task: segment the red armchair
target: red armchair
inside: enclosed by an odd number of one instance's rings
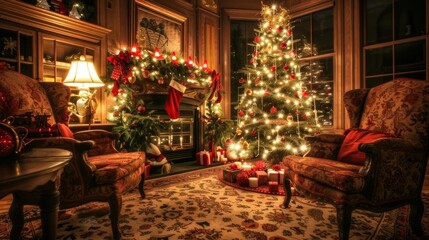
[[[102,130],[89,130],[73,134],[69,132],[69,137],[53,137],[32,139],[24,148],[43,147],[53,147],[66,149],[74,153],[70,164],[65,167],[61,179],[60,193],[58,197],[60,202],[60,209],[70,208],[93,201],[108,202],[110,209],[110,217],[114,239],[119,239],[121,235],[118,222],[122,204],[122,194],[138,187],[141,197],[145,197],[144,188],[144,168],[146,156],[144,152],[118,152],[114,147],[115,134]],[[60,83],[40,83],[16,72],[8,70],[0,70],[0,118],[24,113],[30,111],[34,114],[47,114],[55,117],[48,120],[50,124],[60,123],[54,126],[63,126],[62,130],[67,129],[68,112],[67,108],[70,96],[70,89]],[[26,204],[37,204],[40,200],[30,193],[19,192],[14,194],[13,205],[21,209]]]
[[[285,169],[284,185],[286,194],[283,206],[288,206],[291,199],[291,182],[300,194],[333,204],[337,210],[337,221],[340,239],[348,239],[352,213],[353,209],[363,209],[378,212],[388,211],[406,205],[411,205],[409,221],[413,231],[416,235],[422,235],[421,222],[424,207],[421,197],[421,192],[426,171],[426,167],[429,155],[429,82],[425,81],[401,78],[391,81],[371,89],[358,89],[347,92],[344,97],[344,101],[350,120],[352,128],[359,129],[351,132],[347,136],[334,134],[322,134],[308,138],[311,145],[309,152],[303,157],[295,156],[287,156],[282,159]],[[357,136],[366,134],[372,135],[373,140],[358,144]],[[349,146],[358,147],[358,151],[352,152]],[[374,133],[381,136],[374,137]]]

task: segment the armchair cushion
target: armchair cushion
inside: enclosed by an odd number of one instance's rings
[[[11,116],[24,114],[31,111],[35,115],[41,115],[45,114],[51,116],[48,120],[48,125],[54,125],[55,122],[52,108],[44,88],[39,83],[39,82],[15,71],[9,70],[0,70],[0,118],[2,119]]]
[[[363,166],[366,160],[365,153],[358,150],[359,144],[364,143],[370,143],[377,139],[384,138],[393,137],[395,135],[378,132],[360,129],[350,129],[345,131],[346,136],[342,144],[338,153],[337,160],[343,162]]]
[[[74,138],[73,133],[68,126],[62,123],[57,123],[57,127],[61,136],[63,137]]]
[[[132,173],[137,172],[140,174],[143,173],[144,169],[145,156],[144,152],[132,152],[126,153],[122,152],[120,153],[106,154],[102,155],[94,156],[88,158],[89,161],[97,167],[94,173],[96,184],[108,184],[113,183],[120,179],[124,178]]]
[[[292,172],[323,184],[323,185],[327,185],[342,191],[352,193],[361,191],[363,188],[365,183],[364,178],[359,172],[361,166],[346,163],[337,161],[333,161],[329,159],[316,158],[312,157],[286,156],[283,160],[284,165]]]

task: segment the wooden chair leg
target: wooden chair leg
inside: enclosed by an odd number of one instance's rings
[[[144,172],[141,176],[141,180],[138,186],[138,189],[142,199],[146,198],[145,197],[144,185],[145,179],[145,174]]]
[[[10,239],[13,240],[17,240],[21,239],[21,234],[24,224],[23,204],[19,197],[14,194],[13,200],[11,206],[9,210],[9,216],[12,222],[12,228],[10,234]]]
[[[416,199],[410,204],[410,211],[409,222],[413,233],[419,237],[423,237],[424,233],[421,226],[421,223],[424,211],[424,205],[422,201],[421,197],[420,197]]]
[[[337,205],[336,207],[335,205],[337,212],[337,222],[339,233],[339,239],[342,240],[348,240],[349,238],[350,227],[351,223],[352,209],[350,206],[346,205]]]
[[[292,195],[291,188],[291,183],[289,179],[285,177],[283,183],[284,190],[285,192],[285,196],[284,201],[280,207],[284,208],[288,208],[289,204],[291,200]]]
[[[118,240],[121,239],[121,235],[119,227],[119,218],[121,210],[122,204],[122,196],[119,194],[112,194],[109,199],[110,215],[111,223],[113,238],[114,240]]]

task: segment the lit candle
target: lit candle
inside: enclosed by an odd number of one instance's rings
[[[249,187],[253,188],[257,188],[258,186],[258,178],[256,177],[249,177]]]

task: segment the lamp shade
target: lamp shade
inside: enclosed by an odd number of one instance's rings
[[[98,76],[95,70],[93,62],[85,61],[85,57],[81,55],[80,60],[72,61],[70,70],[66,78],[63,83],[68,86],[82,88],[96,88],[104,86],[104,84]]]

